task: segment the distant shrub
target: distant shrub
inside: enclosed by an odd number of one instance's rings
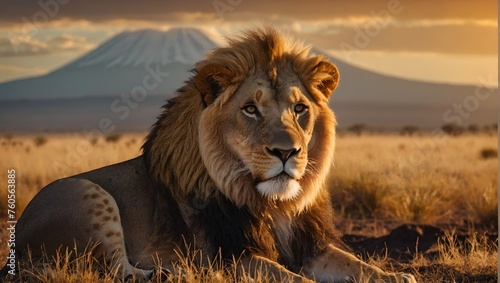
[[[361,136],[362,133],[367,130],[368,127],[364,124],[355,124],[348,128],[348,131],[354,132],[357,136]]]
[[[121,135],[119,134],[112,134],[105,137],[105,139],[106,142],[111,142],[115,143],[119,141],[121,139]]]
[[[419,128],[417,126],[409,125],[404,127],[403,127],[400,132],[402,136],[403,135],[414,136],[412,135],[419,131]]]
[[[485,148],[480,151],[481,158],[485,159],[496,158],[498,157],[498,153],[497,149],[493,148]]]
[[[135,144],[136,143],[136,139],[134,138],[130,139],[130,140],[126,142],[126,146],[129,147]]]
[[[91,138],[90,141],[89,141],[92,146],[94,146],[98,143],[99,139],[94,137],[95,138]]]
[[[39,137],[34,138],[34,141],[33,139],[35,146],[37,146],[38,147],[43,145],[47,143],[47,138],[42,136],[37,136]]]
[[[453,136],[458,136],[464,133],[465,129],[463,126],[457,124],[451,123],[447,124],[445,124],[440,128],[447,134]]]
[[[472,124],[467,127],[467,131],[469,131],[469,132],[474,134],[479,133],[481,129],[480,128],[477,124]]]
[[[493,124],[489,125],[484,125],[482,129],[483,132],[490,135],[496,134],[498,130],[498,124]]]

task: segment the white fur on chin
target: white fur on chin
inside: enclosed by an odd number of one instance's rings
[[[302,188],[298,181],[294,179],[288,178],[281,178],[273,178],[257,184],[256,188],[263,196],[268,198],[273,199],[284,201],[293,199],[298,196],[302,189]]]

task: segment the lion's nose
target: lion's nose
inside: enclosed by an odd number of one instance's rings
[[[296,148],[284,150],[284,149],[275,148],[273,149],[266,148],[269,154],[277,157],[281,160],[284,165],[290,157],[297,154],[300,150],[300,148],[296,149]]]

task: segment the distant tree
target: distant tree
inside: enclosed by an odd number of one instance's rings
[[[494,123],[495,124],[488,125],[484,125],[482,131],[483,129],[483,132],[490,135],[490,136],[496,134],[498,130],[498,124]]]
[[[348,128],[349,131],[354,132],[357,136],[361,136],[361,135],[368,127],[364,124],[355,124]]]
[[[491,133],[492,131],[492,127],[491,129],[490,125],[485,125],[482,127],[482,131],[485,133]]]
[[[476,124],[472,124],[467,127],[468,132],[475,134],[476,134],[480,131],[480,127]]]
[[[440,128],[447,134],[453,136],[458,136],[464,133],[465,129],[463,126],[453,123],[448,123],[450,124],[445,124]]]
[[[42,136],[37,136],[39,137],[34,138],[34,141],[33,139],[35,146],[37,146],[38,147],[43,145],[47,142],[47,138]]]
[[[420,130],[417,126],[409,125],[408,126],[404,126],[400,131],[401,135],[406,135],[411,136]]]
[[[109,143],[114,143],[118,142],[121,138],[121,135],[119,134],[111,134],[105,137],[105,141]]]

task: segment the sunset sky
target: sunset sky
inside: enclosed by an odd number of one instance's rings
[[[0,0],[0,82],[47,73],[86,53],[119,32],[130,29],[153,28],[166,30],[172,27],[182,26],[201,27],[215,35],[236,35],[242,29],[262,24],[269,24],[288,31],[298,38],[332,54],[335,58],[376,71],[401,77],[423,80],[467,84],[480,84],[484,82],[498,86],[498,10],[496,1],[442,0],[438,1],[422,0],[315,0],[303,1],[295,0],[283,1],[243,0],[177,1],[155,0],[136,1],[130,0],[79,0],[42,0],[38,1],[20,0]]]

